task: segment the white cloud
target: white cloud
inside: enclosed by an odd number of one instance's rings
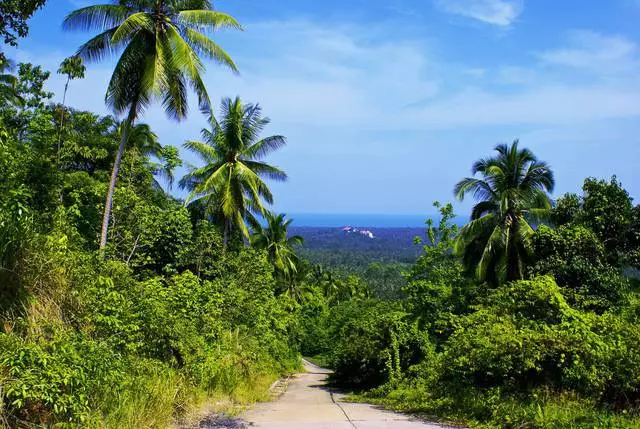
[[[542,52],[538,54],[539,59],[549,64],[564,66],[591,71],[607,75],[615,73],[628,72],[639,69],[640,63],[637,58],[638,48],[635,43],[621,36],[608,36],[596,32],[584,31],[575,31],[570,34],[570,46]]]
[[[484,77],[487,71],[485,68],[470,68],[466,70],[463,72],[469,76],[476,78],[480,78]]]
[[[523,0],[435,0],[436,6],[445,12],[460,15],[478,20],[488,24],[504,27],[508,27],[516,20],[523,10]]]
[[[550,49],[526,64],[515,62],[511,65],[448,63],[435,56],[430,41],[398,37],[393,28],[337,23],[318,23],[301,19],[247,23],[247,32],[223,37],[220,42],[238,62],[242,74],[237,76],[211,65],[205,79],[213,101],[238,94],[246,101],[259,102],[273,122],[265,132],[286,135],[291,143],[272,159],[290,174],[291,183],[277,186],[280,207],[300,210],[300,195],[315,195],[304,209],[312,211],[335,206],[335,190],[350,180],[350,186],[365,190],[342,204],[341,211],[386,211],[385,202],[400,197],[392,194],[379,195],[384,186],[371,186],[390,165],[403,165],[395,172],[398,183],[406,187],[406,200],[422,192],[426,183],[444,183],[442,195],[434,194],[425,200],[425,211],[431,198],[449,198],[451,186],[462,172],[449,169],[461,153],[468,154],[470,162],[496,141],[522,136],[529,146],[536,139],[553,145],[553,157],[558,157],[563,145],[576,144],[577,139],[606,139],[619,122],[640,117],[640,84],[632,70],[618,79],[594,79],[595,66],[582,71],[585,60],[579,55],[551,55],[568,49]],[[72,82],[68,99],[71,106],[104,112],[103,96],[112,64],[90,65],[86,79]],[[197,137],[204,122],[194,105],[188,120],[179,125],[167,120],[157,103],[142,119],[153,126],[164,144],[181,145],[184,140]],[[614,38],[603,36],[599,38],[579,37],[574,35],[569,50],[599,52],[604,48],[598,43]],[[54,70],[65,55],[45,46],[48,53],[34,52],[30,59]],[[622,71],[635,64],[635,49],[617,49],[611,60]],[[450,162],[441,161],[425,170],[424,163],[436,145],[448,147],[437,155],[452,157]],[[65,79],[53,73],[51,85],[60,95]],[[627,130],[610,134],[616,138],[633,137],[638,134]],[[406,211],[422,211],[416,204]],[[326,165],[331,165],[331,175],[326,173]],[[573,159],[561,168],[575,164]],[[591,132],[597,124],[599,133]]]
[[[287,129],[298,127],[343,127],[355,130],[443,130],[466,126],[487,126],[511,124],[534,124],[551,125],[640,116],[640,84],[629,80],[585,83],[573,72],[569,81],[557,80],[538,66],[507,66],[492,68],[465,67],[461,65],[448,65],[429,55],[429,46],[424,41],[383,38],[377,28],[338,25],[322,26],[303,20],[249,23],[247,33],[235,36],[237,46],[250,47],[234,55],[242,71],[239,77],[212,66],[205,79],[213,100],[238,94],[247,101],[259,102],[275,124]],[[70,103],[81,108],[103,111],[102,96],[109,74],[109,64],[100,67],[92,66],[85,80],[74,82],[69,95]],[[144,118],[173,133],[178,133],[156,105]],[[547,54],[541,60],[547,64],[554,58],[556,64],[576,66],[584,61],[580,55],[570,55],[560,62],[560,55]],[[577,33],[584,46],[601,47],[603,41],[618,39]],[[194,105],[193,114],[179,132],[192,127],[190,133],[197,134],[201,121]],[[617,64],[632,64],[631,50],[617,49]],[[47,65],[53,69],[62,58],[51,54]],[[53,75],[52,79],[56,90],[61,90],[64,80]],[[500,89],[501,84],[509,84],[508,91]]]
[[[509,95],[497,94],[487,90],[470,89],[453,95],[442,101],[417,109],[407,116],[408,122],[405,127],[413,123],[424,129],[453,129],[461,127],[492,126],[497,125],[505,126],[526,124],[533,125],[555,125],[584,123],[615,118],[628,118],[640,116],[640,88],[617,88],[597,85],[584,87],[556,86],[535,86],[537,87]]]

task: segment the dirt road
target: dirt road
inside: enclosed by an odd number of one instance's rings
[[[341,402],[342,395],[330,392],[324,385],[329,372],[309,363],[305,363],[307,373],[298,375],[290,381],[287,391],[276,401],[260,404],[243,416],[243,420],[249,423],[249,428],[274,429],[435,429],[440,429],[444,426],[411,420],[408,416],[382,410],[366,404],[356,404]]]

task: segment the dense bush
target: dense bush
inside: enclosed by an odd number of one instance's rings
[[[126,420],[154,411],[144,407],[170,406],[162,425],[179,413],[182,401],[189,403],[188,391],[231,393],[263,376],[271,376],[297,367],[297,354],[290,329],[292,316],[285,307],[286,303],[273,294],[274,283],[265,256],[249,249],[227,254],[220,263],[218,277],[208,280],[199,278],[188,270],[174,275],[137,280],[131,267],[118,261],[103,262],[93,255],[66,246],[65,235],[56,234],[35,240],[25,272],[21,278],[34,301],[21,317],[4,317],[4,330],[9,333],[0,335],[0,381],[6,418],[12,421],[81,424],[113,422],[118,428]],[[160,383],[159,377],[168,377],[182,396],[168,399],[171,389],[146,399],[132,387],[137,383]],[[127,415],[115,416],[126,404],[120,401],[132,401],[139,409],[130,408]],[[121,400],[112,396],[112,389],[123,392]],[[138,402],[153,401],[146,405]]]
[[[428,223],[424,252],[407,276],[404,299],[399,302],[348,303],[333,309],[329,327],[339,326],[328,342],[338,381],[373,388],[364,394],[366,400],[379,402],[401,410],[419,411],[479,427],[532,428],[624,428],[640,426],[639,298],[628,265],[638,248],[633,239],[637,233],[629,196],[615,180],[608,182],[588,179],[585,184],[585,196],[568,196],[560,200],[552,215],[556,229],[540,224],[530,239],[530,252],[527,262],[530,279],[489,285],[469,277],[451,248],[457,229],[447,221],[453,216],[448,206],[440,208],[444,219],[439,225]],[[400,366],[385,365],[384,357],[399,349],[382,333],[405,332],[405,359]],[[624,209],[618,214],[604,213],[612,209],[611,200]],[[611,229],[602,222],[601,216],[611,217]]]
[[[411,321],[398,302],[391,302],[363,300],[346,302],[333,309],[331,313],[330,340],[333,345],[330,361],[335,371],[335,380],[360,387],[371,387],[390,382],[397,382],[408,367],[419,362],[428,343],[425,337]]]
[[[562,291],[569,300],[581,308],[594,310],[599,312],[624,305],[627,299],[630,287],[629,280],[620,273],[619,269],[612,266],[607,262],[605,248],[595,234],[585,226],[569,224],[554,230],[544,225],[539,227],[533,239],[534,250],[538,260],[531,268],[531,272],[535,274],[552,274],[559,285],[563,287]]]
[[[109,172],[118,135],[113,118],[101,118],[85,112],[67,111],[67,132],[58,150],[56,115],[48,108],[42,107],[19,114],[12,126],[0,126],[0,425],[55,425],[59,427],[167,427],[198,402],[222,393],[243,401],[259,398],[277,375],[298,368],[296,306],[285,296],[278,296],[270,265],[265,254],[236,243],[223,253],[222,237],[213,222],[192,213],[158,187],[154,174],[156,168],[147,156],[133,150],[126,153],[115,195],[109,245],[103,253],[95,252]],[[15,110],[5,111],[0,107],[0,119],[15,114]]]

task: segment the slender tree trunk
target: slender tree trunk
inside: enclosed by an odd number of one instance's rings
[[[57,163],[60,164],[60,154],[61,146],[62,134],[66,113],[65,111],[66,97],[70,80],[69,76],[65,85],[63,96],[62,105],[60,124],[59,130],[57,150]]]
[[[100,245],[100,250],[102,250],[106,247],[108,234],[108,230],[111,214],[113,199],[117,178],[117,177],[131,127],[135,119],[137,107],[137,101],[131,104],[129,113],[121,133],[121,139],[120,143],[112,171],[105,204],[102,226]]]

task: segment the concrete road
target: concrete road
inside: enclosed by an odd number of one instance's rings
[[[249,428],[276,429],[437,429],[445,428],[444,426],[416,421],[407,416],[378,409],[366,404],[356,404],[341,402],[342,395],[330,392],[325,386],[326,378],[330,372],[309,363],[305,362],[306,373],[298,375],[291,380],[285,393],[277,400],[273,402],[260,404],[243,416],[243,420],[249,423]]]

